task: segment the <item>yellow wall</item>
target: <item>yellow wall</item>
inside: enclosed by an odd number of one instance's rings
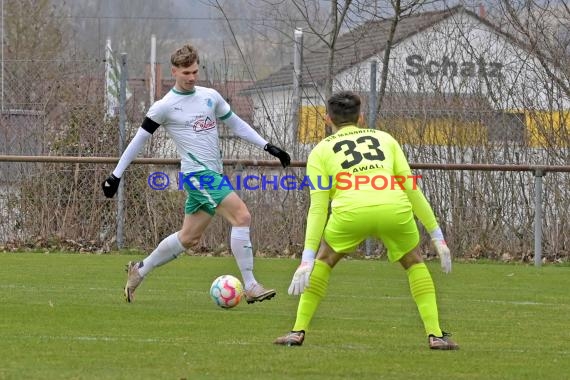
[[[477,121],[471,121],[461,120],[456,117],[451,116],[426,119],[422,118],[402,117],[384,118],[378,121],[376,128],[390,132],[401,144],[422,145],[443,145],[474,146],[487,144],[488,140],[487,127]],[[557,112],[543,111],[524,111],[507,111],[524,114],[526,129],[526,140],[528,145],[532,147],[570,147],[570,111]],[[299,118],[298,141],[302,143],[317,143],[325,137],[325,126],[324,119],[326,111],[324,106],[302,106]]]
[[[525,119],[525,123],[527,131],[527,138],[528,144],[532,147],[566,147],[570,146],[570,111],[555,112],[545,111],[524,111]]]
[[[298,141],[301,143],[317,143],[325,137],[325,124],[324,120],[326,112],[326,108],[323,106],[303,106],[300,111],[299,118]]]
[[[457,145],[462,146],[466,145],[473,146],[487,144],[487,128],[479,122],[475,121],[462,121],[451,118],[440,117],[431,119],[399,118],[386,119],[380,120],[377,126],[380,130],[385,130],[394,136],[401,144],[422,145]]]
[[[458,145],[479,145],[487,142],[486,128],[477,122],[462,122],[449,118],[435,118],[430,120],[406,118],[393,118],[379,121],[376,128],[389,132],[402,143],[418,145],[424,144],[437,145],[447,145],[451,143]],[[326,111],[324,106],[303,106],[301,110],[299,120],[298,139],[299,143],[317,143],[325,137],[325,127],[324,118]]]

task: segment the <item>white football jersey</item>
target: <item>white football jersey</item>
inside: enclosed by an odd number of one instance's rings
[[[145,115],[165,128],[167,133],[174,142],[181,159],[181,171],[185,173],[201,171],[207,169],[222,173],[222,159],[219,144],[219,138],[217,122],[217,118],[225,119],[231,115],[230,106],[216,90],[210,88],[195,86],[195,90],[190,93],[182,93],[172,88],[164,97],[153,104]]]

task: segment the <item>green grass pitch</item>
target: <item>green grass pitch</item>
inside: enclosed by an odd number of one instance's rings
[[[549,265],[538,268],[528,265],[454,263],[454,272],[447,276],[440,272],[437,261],[428,263],[436,285],[442,327],[450,331],[461,346],[460,351],[429,351],[419,317],[409,293],[407,279],[399,265],[377,260],[343,260],[333,271],[328,292],[319,309],[302,347],[281,347],[272,344],[273,339],[292,328],[298,299],[287,295],[289,282],[298,262],[290,259],[256,258],[256,276],[261,283],[277,289],[278,295],[270,301],[249,305],[244,301],[234,309],[224,310],[213,305],[208,293],[212,280],[220,274],[239,274],[232,257],[184,257],[154,271],[138,289],[136,303],[126,304],[121,295],[125,280],[124,264],[140,256],[22,253],[1,253],[0,261],[0,379],[385,379],[570,379],[570,267]]]

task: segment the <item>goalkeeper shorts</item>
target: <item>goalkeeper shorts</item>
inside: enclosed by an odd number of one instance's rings
[[[183,177],[183,186],[188,195],[185,205],[185,214],[193,214],[202,210],[213,216],[217,207],[227,196],[233,192],[233,188],[223,181],[224,177],[219,173],[209,170],[206,170],[193,173],[185,173]]]
[[[374,237],[381,240],[388,252],[388,258],[390,262],[395,262],[414,249],[419,244],[419,233],[413,213],[410,205],[394,204],[386,204],[340,211],[333,209],[324,231],[323,238],[336,253],[352,253],[367,237]]]

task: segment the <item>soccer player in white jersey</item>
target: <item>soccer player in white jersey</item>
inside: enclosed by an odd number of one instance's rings
[[[196,85],[199,69],[199,58],[196,48],[186,44],[171,55],[171,71],[176,84],[165,96],[150,107],[140,128],[125,150],[112,174],[101,184],[106,197],[112,198],[117,191],[122,174],[157,128],[162,125],[174,142],[181,159],[181,170],[184,174],[184,187],[188,194],[185,206],[185,216],[181,230],[172,234],[161,241],[154,251],[141,262],[129,262],[127,266],[127,282],[124,290],[126,302],[133,302],[135,291],[146,275],[154,269],[175,259],[187,249],[198,244],[203,233],[216,213],[220,214],[232,225],[231,236],[231,248],[244,282],[246,299],[250,303],[271,299],[276,293],[274,289],[268,289],[256,281],[253,271],[253,256],[250,235],[251,216],[245,204],[229,186],[218,186],[223,179],[217,119],[222,120],[237,136],[263,149],[280,160],[283,167],[290,165],[290,157],[287,152],[269,143],[245,122],[230,110],[230,106],[216,90]],[[202,186],[205,182],[212,186]]]

